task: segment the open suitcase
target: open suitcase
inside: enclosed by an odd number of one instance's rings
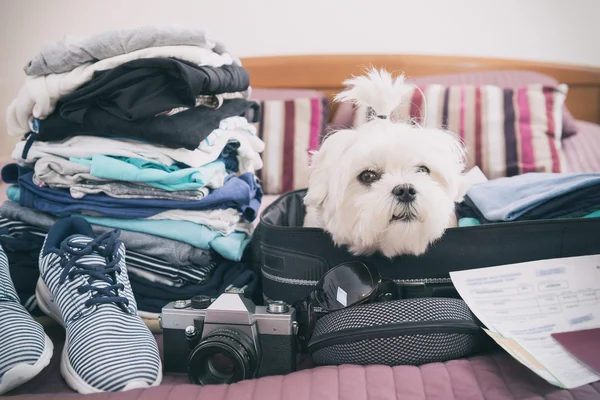
[[[342,248],[335,246],[327,233],[319,228],[302,228],[305,212],[303,201],[306,190],[298,190],[282,195],[263,212],[253,238],[253,264],[262,274],[263,293],[265,300],[282,300],[291,304],[308,296],[318,281],[327,270],[341,263],[358,259],[377,268],[384,279],[391,279],[397,284],[399,298],[428,297],[458,297],[449,277],[449,271],[470,269],[544,259],[588,255],[600,253],[600,218],[557,219],[488,224],[470,227],[451,228],[421,256],[400,256],[390,259],[380,255],[361,257],[354,256]]]

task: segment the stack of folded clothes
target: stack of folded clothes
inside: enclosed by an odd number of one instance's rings
[[[528,173],[522,175],[492,180],[472,186],[468,191],[464,201],[458,207],[457,212],[459,219],[459,226],[470,226],[484,224],[492,222],[503,222],[563,218],[589,218],[600,217],[600,173],[572,174],[544,173]]]
[[[9,228],[0,239],[16,269],[37,271],[37,256],[45,233],[59,217],[80,216],[89,221],[97,234],[118,228],[127,250],[127,264],[138,307],[142,312],[157,313],[169,301],[189,298],[198,294],[215,296],[229,288],[252,290],[258,280],[253,272],[240,262],[252,235],[252,221],[256,218],[262,197],[262,189],[254,173],[262,167],[261,153],[265,147],[252,124],[259,115],[257,104],[249,101],[249,74],[224,46],[211,40],[205,31],[170,27],[144,27],[128,30],[111,31],[85,38],[68,38],[48,45],[25,66],[26,83],[6,112],[9,134],[23,137],[12,153],[16,163],[5,166],[2,171],[3,181],[14,184],[7,191],[9,201],[0,207],[0,227]],[[33,286],[23,283],[24,300]],[[16,281],[26,274],[11,270]]]

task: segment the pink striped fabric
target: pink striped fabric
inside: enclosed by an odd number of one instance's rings
[[[447,129],[459,135],[468,147],[467,167],[479,166],[489,179],[520,174],[530,172],[561,172],[565,170],[561,149],[562,127],[562,110],[567,90],[566,85],[546,86],[535,84],[513,89],[489,85],[485,86],[461,85],[446,86],[435,84],[420,87],[415,86],[407,94],[407,101],[395,110],[392,120],[407,122],[415,122],[426,128],[440,128]],[[370,117],[368,111],[359,109],[356,113],[355,123],[360,124]]]
[[[531,172],[535,172],[536,167],[535,163],[531,125],[531,117],[529,107],[529,100],[527,94],[527,88],[519,88],[517,91],[517,104],[519,113],[520,129],[520,143],[522,166],[522,173]]]
[[[267,100],[261,102],[261,121],[259,125],[259,135],[265,143],[265,149],[262,155],[264,164],[263,170],[257,173],[262,182],[263,188],[266,194],[276,194],[307,187],[308,181],[308,169],[311,151],[318,149],[321,134],[324,129],[326,105],[323,97],[308,97],[302,98]]]
[[[428,76],[412,78],[408,77],[407,82],[422,86],[434,84],[439,84],[447,86],[454,85],[469,85],[478,86],[491,85],[503,88],[510,88],[514,89],[533,84],[539,84],[545,86],[556,86],[560,83],[551,76],[532,71],[518,70],[510,70],[500,71],[490,71],[456,74],[451,74]],[[332,129],[343,129],[351,126],[353,119],[353,108],[351,104],[347,103],[342,103],[337,109],[332,121]],[[578,126],[575,122],[574,118],[567,108],[563,104],[562,123],[563,138],[573,135],[578,131]]]
[[[567,171],[575,173],[583,173],[600,172],[600,125],[588,122],[580,121],[576,121],[578,130],[578,134],[572,137],[563,140],[563,150]]]

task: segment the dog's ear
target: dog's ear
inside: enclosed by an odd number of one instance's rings
[[[334,201],[343,195],[333,187],[331,180],[333,170],[340,168],[339,164],[348,148],[356,139],[357,132],[353,130],[340,130],[329,135],[322,144],[319,150],[313,153],[309,170],[308,189],[304,202],[308,206],[322,208],[326,201]]]
[[[464,173],[466,162],[466,155],[468,150],[461,138],[453,132],[435,129],[422,129],[421,134],[429,134],[430,157],[436,159],[440,181],[447,189],[450,198],[454,199],[455,202],[461,202],[466,194],[470,186],[470,182]]]
[[[466,164],[466,157],[468,149],[464,141],[455,135],[450,146],[453,150],[452,152],[456,158],[456,161],[459,175],[457,179],[456,186],[457,190],[455,198],[455,202],[462,202],[467,192],[471,185],[471,183],[469,179],[464,172]]]

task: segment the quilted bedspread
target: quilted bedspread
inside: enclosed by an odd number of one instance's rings
[[[206,400],[348,400],[437,399],[546,399],[551,400],[567,399],[571,400],[600,399],[600,382],[569,390],[558,389],[547,383],[504,353],[498,353],[493,355],[479,356],[463,360],[429,364],[418,367],[408,366],[389,367],[385,366],[357,366],[321,367],[299,371],[286,376],[267,377],[256,380],[243,381],[232,385],[198,386],[187,384],[164,384],[157,387],[126,392],[97,394],[84,396],[64,393],[16,396],[11,399],[73,399],[132,400],[136,399],[153,400],[185,400],[189,399]]]

